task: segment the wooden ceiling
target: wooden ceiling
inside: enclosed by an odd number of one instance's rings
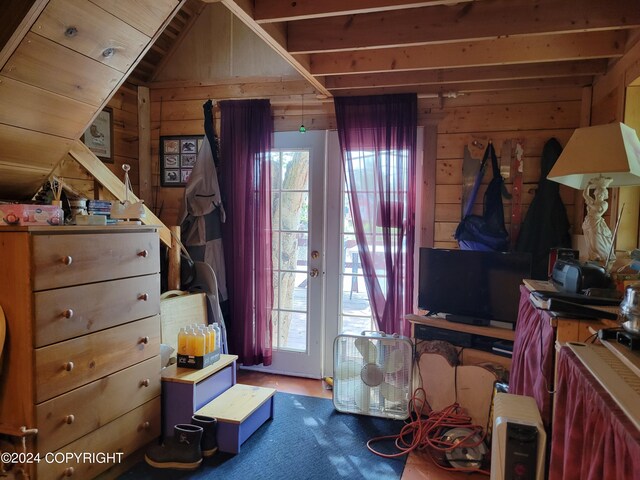
[[[206,4],[220,1],[290,63],[324,96],[414,92],[424,96],[455,96],[466,92],[544,87],[589,85],[640,38],[640,4],[637,0],[450,0],[203,0]]]

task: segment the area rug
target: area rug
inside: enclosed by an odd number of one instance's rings
[[[208,459],[195,471],[189,472],[166,469],[155,469],[142,462],[118,478],[126,480],[156,479],[225,480],[281,480],[330,480],[334,479],[365,480],[400,480],[404,468],[406,456],[390,459],[386,459],[372,453],[366,448],[366,442],[373,437],[396,434],[400,431],[404,422],[335,412],[332,400],[277,392],[275,396],[274,418],[266,422],[242,445],[240,453],[236,455],[219,453]],[[392,442],[382,442],[375,445],[379,449],[388,448],[388,454],[393,452]]]

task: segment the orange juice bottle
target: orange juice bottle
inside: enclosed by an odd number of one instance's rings
[[[194,356],[204,356],[206,349],[206,336],[203,331],[199,329],[194,332],[194,345],[195,351]]]
[[[188,340],[187,333],[185,329],[186,328],[181,328],[178,334],[178,343],[177,341],[178,349],[178,354],[184,355],[188,355],[187,351],[187,338]]]
[[[203,325],[199,325],[199,331],[204,334],[205,338],[205,354],[210,352],[209,336],[208,329],[206,325],[202,324]]]
[[[187,355],[191,356],[195,355],[195,333],[192,327],[191,327],[186,330]]]
[[[208,325],[206,329],[207,336],[208,342],[208,351],[210,352],[214,352],[215,348],[215,333],[212,327],[212,325]]]

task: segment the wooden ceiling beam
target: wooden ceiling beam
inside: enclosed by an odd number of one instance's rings
[[[390,72],[362,74],[327,76],[325,84],[329,90],[410,85],[441,84],[455,82],[472,82],[494,80],[517,80],[533,78],[548,78],[587,75],[600,75],[606,73],[608,63],[606,59],[596,59],[592,60],[511,65],[500,65],[479,67],[427,70],[421,70],[402,72]]]
[[[359,73],[464,67],[509,64],[563,61],[586,59],[620,57],[624,54],[626,37],[626,31],[604,31],[596,32],[525,37],[508,37],[489,40],[420,46],[392,49],[376,49],[351,52],[317,53],[311,55],[311,74],[316,75],[331,75]]]
[[[259,23],[266,23],[326,17],[338,15],[355,14],[414,8],[428,6],[468,2],[472,0],[433,0],[427,1],[405,0],[370,0],[366,2],[355,0],[297,0],[293,2],[289,0],[255,0],[255,20]]]
[[[640,10],[637,0],[583,0],[579,2],[559,2],[555,0],[498,0],[491,2],[476,2],[453,5],[444,5],[357,15],[350,15],[293,22],[289,22],[287,48],[290,53],[307,53],[427,44],[454,41],[469,41],[516,35],[532,35],[579,32],[640,27]]]
[[[393,93],[416,93],[420,96],[433,97],[454,98],[465,93],[542,88],[577,87],[584,87],[592,84],[593,76],[579,76],[577,77],[547,78],[535,79],[488,81],[456,83],[437,85],[404,85],[389,87],[378,87],[354,89],[337,90],[333,92],[334,96],[351,96],[374,95]]]

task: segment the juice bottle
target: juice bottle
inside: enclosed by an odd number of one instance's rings
[[[200,325],[199,328],[200,332],[202,332],[205,336],[205,353],[209,353],[212,351],[210,343],[210,337],[209,333],[208,326],[204,325]]]
[[[178,334],[178,343],[177,341],[178,349],[178,354],[184,355],[188,355],[187,351],[187,333],[185,328],[181,328]]]
[[[194,347],[195,351],[194,356],[204,356],[206,349],[206,336],[203,331],[199,329],[194,332]]]
[[[186,330],[187,345],[187,355],[191,356],[195,355],[195,333],[192,327],[191,327]]]
[[[214,352],[215,350],[215,337],[216,339],[214,328],[213,330],[213,325],[208,325],[207,327],[208,347],[208,348],[210,352]]]

